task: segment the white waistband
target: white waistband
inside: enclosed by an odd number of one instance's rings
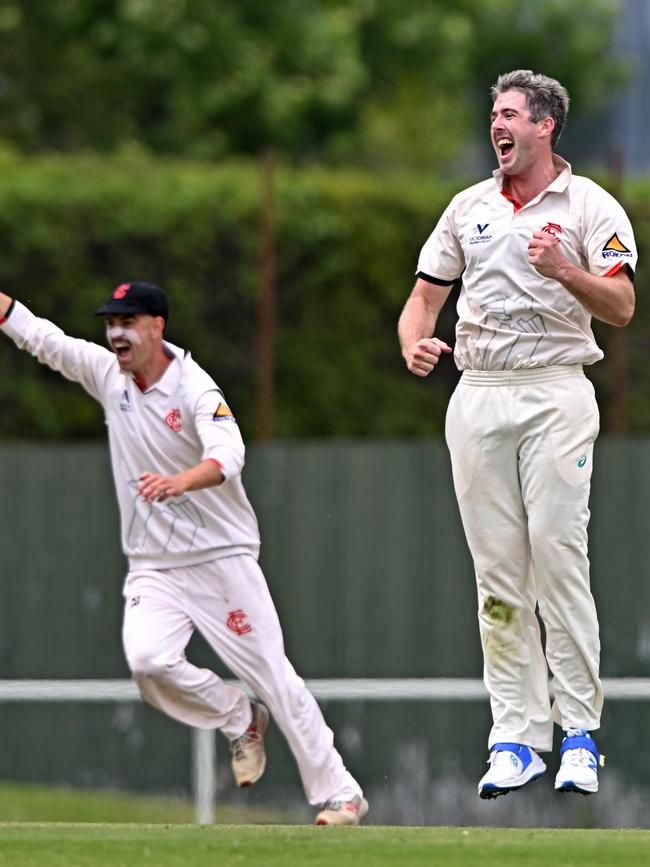
[[[522,385],[553,380],[564,379],[584,376],[583,367],[580,363],[573,365],[556,365],[544,367],[497,371],[489,370],[464,370],[460,381],[462,385],[477,386],[503,386]]]

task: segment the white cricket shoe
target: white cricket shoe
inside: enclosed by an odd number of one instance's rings
[[[605,757],[600,754],[594,741],[586,730],[574,729],[569,729],[562,743],[560,751],[561,763],[555,781],[555,790],[565,793],[572,792],[586,795],[596,793],[598,789],[598,768],[604,766]]]
[[[242,735],[231,741],[231,765],[236,784],[240,787],[246,787],[252,785],[260,779],[266,769],[266,756],[264,744],[264,736],[269,723],[269,712],[264,705],[251,702],[253,717],[250,725]]]
[[[326,802],[321,810],[316,817],[315,824],[319,826],[329,825],[350,826],[358,826],[368,811],[369,807],[368,803],[365,798],[358,795],[347,801],[337,800],[333,799]]]
[[[478,787],[479,796],[484,799],[492,799],[518,789],[527,783],[540,777],[546,771],[546,765],[536,752],[532,748],[525,745],[513,743],[497,743],[492,746],[488,762],[491,767],[480,781]]]

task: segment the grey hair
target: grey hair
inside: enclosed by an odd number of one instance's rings
[[[524,93],[532,122],[536,123],[549,116],[554,120],[555,125],[551,138],[552,147],[556,144],[564,129],[569,108],[569,96],[567,90],[556,80],[545,75],[521,69],[500,75],[491,89],[493,102],[499,94],[513,90],[518,90]]]

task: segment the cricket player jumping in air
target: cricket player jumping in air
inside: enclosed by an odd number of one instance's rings
[[[593,181],[572,175],[570,164],[552,152],[564,126],[568,107],[568,93],[556,80],[523,69],[502,75],[492,89],[491,138],[499,166],[493,177],[456,195],[421,250],[416,283],[400,317],[399,333],[403,356],[410,372],[425,378],[452,348],[434,335],[437,317],[455,282],[461,279],[454,357],[462,376],[448,407],[446,430],[457,499],[476,574],[485,683],[490,694],[493,723],[489,738],[489,769],[479,782],[479,796],[493,799],[541,776],[547,768],[537,753],[552,750],[554,721],[564,732],[555,790],[590,794],[598,790],[599,751],[590,733],[599,728],[603,698],[599,672],[600,646],[596,611],[590,588],[587,537],[593,447],[600,425],[593,389],[582,368],[603,358],[590,327],[591,316],[615,326],[626,326],[634,312],[633,275],[637,257],[631,225],[621,206]],[[543,650],[536,613],[537,605],[547,636]],[[555,702],[549,700],[548,668],[554,677]]]
[[[257,558],[260,546],[257,523],[241,482],[244,448],[239,429],[219,387],[187,353],[163,339],[169,309],[164,292],[150,283],[132,283],[119,286],[96,313],[105,317],[108,348],[66,336],[57,326],[32,314],[25,306],[0,293],[0,327],[16,344],[68,378],[78,382],[102,405],[107,421],[111,461],[121,518],[122,544],[130,566],[124,585],[125,605],[123,639],[126,658],[143,698],[175,719],[194,727],[220,729],[230,741],[234,778],[241,788],[257,782],[267,766],[264,742],[270,711],[293,751],[309,804],[322,806],[315,819],[318,825],[357,825],[369,809],[360,787],[344,766],[319,707],[285,655],[281,627]],[[191,665],[184,652],[195,627],[239,679],[264,703],[251,703],[242,691],[223,682],[214,672]]]

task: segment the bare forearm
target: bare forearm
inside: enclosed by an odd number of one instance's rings
[[[611,276],[598,276],[591,274],[569,260],[562,253],[560,239],[548,233],[535,231],[528,245],[528,261],[543,276],[558,281],[596,318],[609,324],[619,326],[625,326],[633,316],[635,304],[634,288],[625,265]]]
[[[213,460],[205,460],[196,465],[186,470],[178,475],[181,480],[185,491],[194,491],[221,484],[224,479],[221,467]]]
[[[437,313],[431,309],[422,295],[411,294],[404,307],[398,323],[398,336],[403,353],[412,345],[421,339],[432,337],[437,320]]]
[[[418,279],[405,305],[398,324],[398,333],[403,357],[410,372],[421,377],[428,376],[435,367],[443,353],[449,353],[453,350],[443,341],[433,336],[439,313],[451,289],[451,284],[442,286]]]
[[[138,492],[146,501],[164,501],[170,497],[178,497],[189,491],[194,491],[221,484],[224,480],[224,476],[219,464],[212,460],[204,460],[198,464],[175,475],[169,476],[151,472],[144,472],[140,475]]]
[[[422,279],[418,278],[404,307],[398,323],[398,335],[403,354],[419,340],[433,337],[438,316],[452,288],[452,284],[441,285],[430,283]]]
[[[589,273],[573,263],[567,263],[559,275],[559,280],[572,295],[596,318],[611,325],[624,326],[631,320],[635,306],[634,287],[624,268],[621,273],[606,277],[601,277]]]

